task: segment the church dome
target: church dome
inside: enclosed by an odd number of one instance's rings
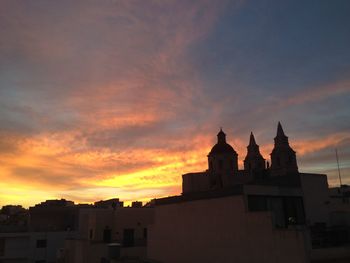
[[[216,154],[222,154],[231,153],[236,154],[236,153],[232,146],[225,142],[226,143],[218,143],[214,145],[209,154],[209,155]]]
[[[231,145],[229,145],[226,141],[226,135],[221,128],[218,134],[217,133],[218,142],[214,145],[209,154],[209,155],[222,154],[237,154]]]

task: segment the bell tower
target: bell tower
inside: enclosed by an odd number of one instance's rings
[[[279,122],[278,124],[276,137],[274,139],[274,148],[271,154],[271,166],[270,170],[272,176],[280,176],[298,174],[298,168],[296,158],[296,152],[290,147],[288,139],[283,130],[281,123]]]
[[[247,154],[244,160],[244,168],[248,173],[250,175],[255,177],[261,175],[263,171],[265,168],[265,160],[262,156],[259,149],[259,145],[257,145],[254,136],[252,132],[251,131],[250,137],[249,144],[247,147]]]

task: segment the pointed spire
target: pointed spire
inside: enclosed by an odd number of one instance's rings
[[[271,154],[271,166],[270,170],[272,175],[277,175],[298,174],[298,169],[296,159],[296,154],[294,150],[290,147],[288,139],[283,130],[282,126],[280,122],[278,122],[277,133],[276,137],[274,139],[275,144]]]
[[[253,134],[253,132],[251,132],[249,141],[249,145],[247,146],[247,150],[248,150],[247,154],[252,154],[254,155],[258,153],[259,154],[260,154],[259,150],[259,146],[257,144],[255,140],[255,138]]]
[[[285,135],[281,124],[279,120],[277,129],[277,133],[276,137],[286,137],[286,135]]]
[[[253,146],[257,145],[255,139],[254,134],[253,136],[253,132],[251,132],[250,137],[249,146]]]
[[[283,130],[282,126],[280,122],[278,122],[277,133],[276,137],[274,138],[275,144],[275,146],[287,146],[289,147],[288,137],[285,134]]]
[[[249,141],[249,145],[247,147],[247,154],[244,160],[244,168],[245,170],[250,172],[251,173],[264,170],[265,168],[265,160],[262,156],[259,150],[259,147],[256,142],[254,137],[253,132],[251,132]]]
[[[225,143],[226,141],[226,135],[222,130],[222,128],[220,128],[220,130],[218,134],[217,133],[218,143]]]

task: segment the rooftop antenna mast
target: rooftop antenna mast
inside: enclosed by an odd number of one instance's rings
[[[340,170],[339,161],[337,148],[336,147],[335,151],[337,163],[338,171],[339,180],[340,184],[340,189],[342,187],[342,183]]]

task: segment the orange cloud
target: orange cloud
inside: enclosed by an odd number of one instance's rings
[[[64,133],[42,134],[28,138],[17,138],[18,149],[15,154],[8,153],[0,156],[0,175],[5,191],[2,192],[4,204],[10,201],[19,202],[18,193],[22,192],[33,197],[31,201],[24,202],[26,205],[36,201],[41,197],[46,196],[51,198],[74,197],[75,201],[86,202],[92,202],[91,197],[102,199],[117,196],[126,200],[140,199],[145,200],[161,195],[167,195],[171,192],[162,192],[166,189],[181,191],[181,174],[195,170],[206,170],[206,162],[205,155],[210,144],[208,137],[204,137],[199,134],[191,139],[186,148],[172,149],[156,149],[138,148],[121,152],[108,148],[100,148],[93,150],[84,145],[85,137],[78,141],[80,133]],[[184,143],[182,139],[177,141],[175,145]],[[90,194],[89,198],[86,193]]]
[[[331,134],[325,137],[312,139],[304,140],[298,140],[293,143],[293,144],[295,148],[294,148],[300,156],[302,156],[308,153],[316,152],[316,151],[329,147],[336,148],[342,141],[350,139],[350,135],[347,133],[334,133],[336,134]]]
[[[285,105],[295,105],[307,103],[315,101],[319,101],[332,96],[338,96],[345,93],[349,93],[350,91],[350,81],[346,80],[347,81],[340,81],[330,84],[314,88],[300,93],[290,97],[291,98],[286,98],[288,99],[282,103]]]

